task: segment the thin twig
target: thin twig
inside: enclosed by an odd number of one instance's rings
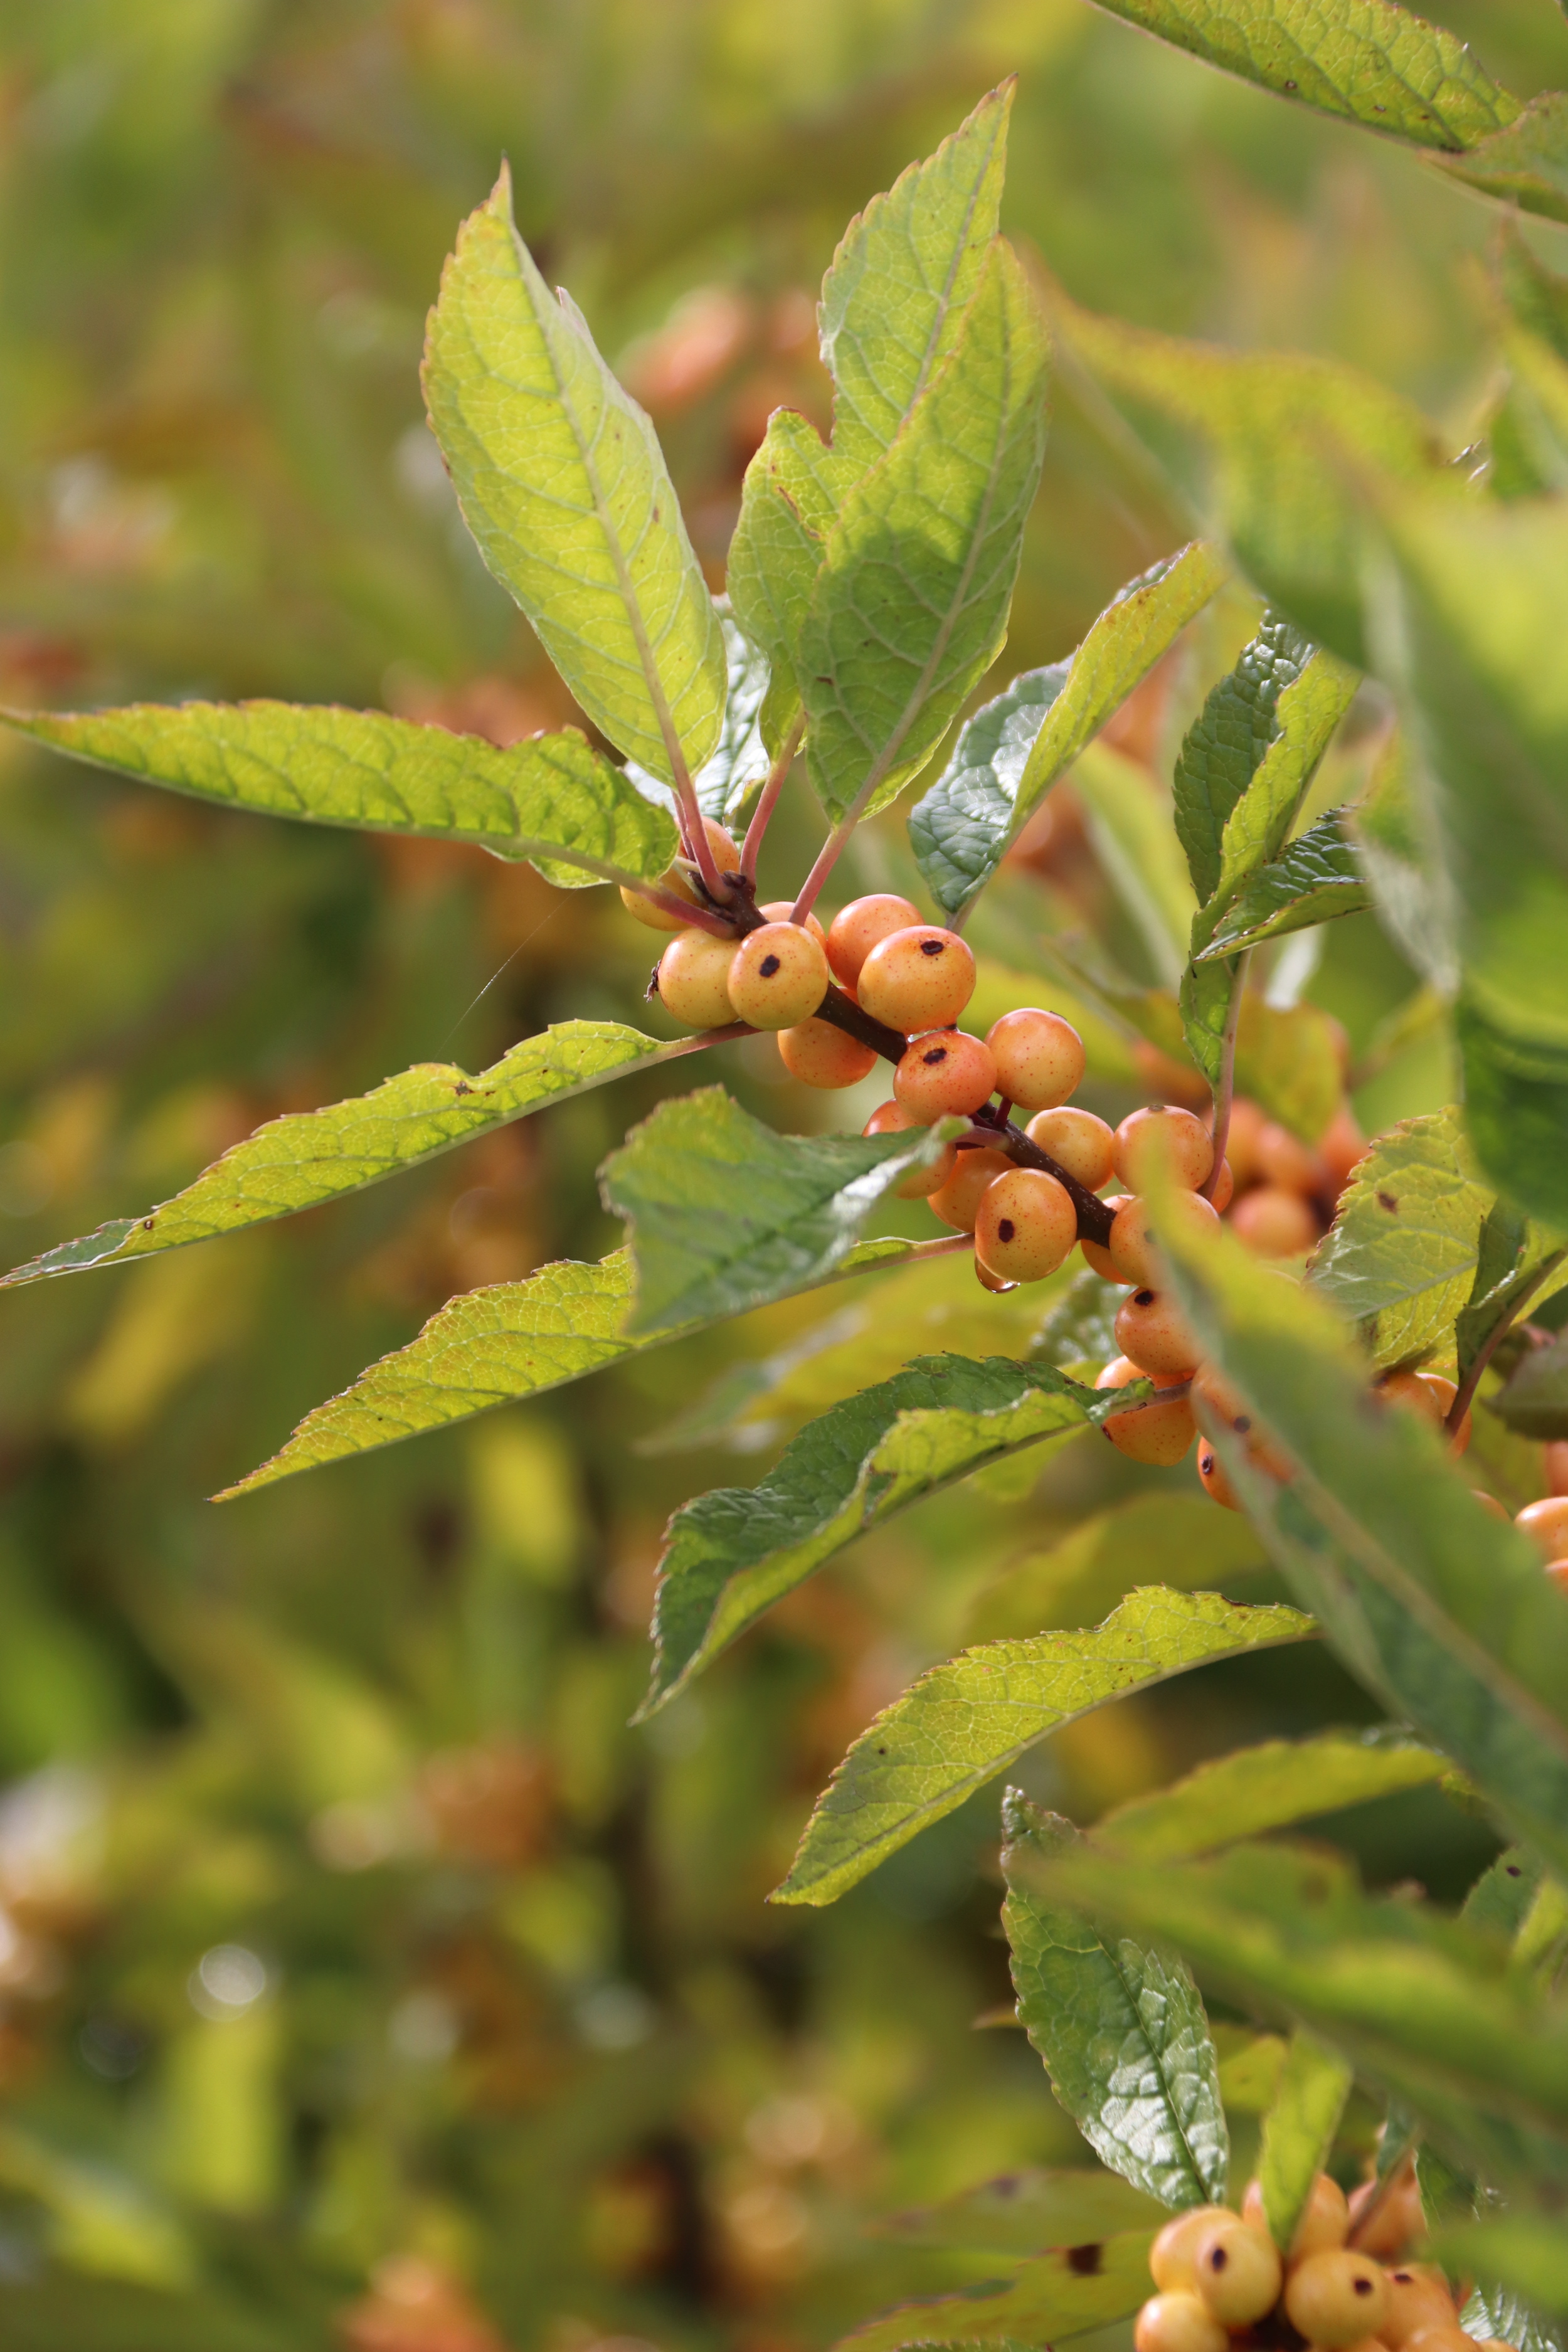
[[[1516,1302],[1511,1313],[1499,1321],[1483,1344],[1460,1381],[1444,1424],[1447,1434],[1457,1435],[1469,1409],[1481,1379],[1498,1346],[1516,1322],[1523,1307],[1568,1255],[1568,1249],[1554,1253],[1543,1262]]]
[[[857,805],[834,827],[803,884],[793,907],[790,919],[797,924],[805,922],[858,820],[859,810]]]
[[[754,883],[760,853],[773,810],[799,748],[805,729],[804,716],[792,727],[765,782],[745,835],[742,851],[742,874]]]
[[[1237,1033],[1243,996],[1253,949],[1243,950],[1237,959],[1223,1034],[1219,1087],[1214,1097],[1213,1162],[1209,1177],[1199,1189],[1203,1197],[1211,1200],[1221,1176],[1232,1111]]]

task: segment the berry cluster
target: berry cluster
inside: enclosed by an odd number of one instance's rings
[[[1259,2184],[1249,2185],[1240,2215],[1222,2206],[1191,2209],[1167,2224],[1153,2242],[1149,2262],[1157,2292],[1142,2308],[1135,2329],[1136,2352],[1229,2352],[1238,2339],[1270,2345],[1303,2343],[1334,2352],[1473,2352],[1477,2340],[1462,2332],[1452,2295],[1441,2271],[1401,2259],[1424,2229],[1413,2173],[1405,2168],[1387,2185],[1366,2184],[1349,2200],[1329,2175],[1319,2174],[1288,2253],[1282,2258],[1267,2229]],[[1486,2352],[1504,2352],[1487,2338]]]

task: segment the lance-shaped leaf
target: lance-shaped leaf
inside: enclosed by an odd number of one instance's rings
[[[784,1137],[745,1112],[718,1087],[659,1105],[603,1166],[600,1181],[606,1207],[630,1222],[638,1294],[627,1334],[648,1338],[691,1323],[741,1312],[820,1282],[847,1258],[871,1211],[909,1174],[938,1159],[956,1123],[890,1136]]]
[[[1153,2232],[1141,2230],[1050,2252],[1023,2263],[1009,2278],[971,2284],[956,2292],[905,2303],[842,2338],[837,2352],[900,2352],[907,2347],[931,2347],[983,2344],[993,2347],[1052,2345],[1106,2326],[1135,2311],[1149,2293],[1148,2256]]]
[[[1253,1466],[1226,1431],[1215,1442],[1288,1585],[1318,1617],[1344,1663],[1395,1717],[1408,1721],[1457,1759],[1498,1812],[1560,1867],[1568,1856],[1568,1612],[1520,1531],[1484,1512],[1429,1426],[1397,1408],[1380,1408],[1370,1397],[1347,1330],[1319,1297],[1268,1273],[1224,1231],[1198,1250],[1173,1229],[1164,1247],[1172,1285],[1204,1348],[1294,1465],[1285,1488]]]
[[[1265,2219],[1277,2247],[1289,2250],[1316,2179],[1327,2162],[1353,2081],[1352,2071],[1339,2053],[1310,2034],[1298,2031],[1291,2038],[1274,2101],[1264,2120],[1258,2169]]]
[[[1548,1281],[1567,1253],[1511,1202],[1499,1199],[1483,1222],[1479,1237],[1477,1266],[1469,1299],[1455,1322],[1458,1381],[1466,1383],[1479,1360],[1484,1363],[1501,1333],[1510,1326],[1529,1297]]]
[[[1278,1740],[1242,1749],[1206,1764],[1166,1789],[1130,1801],[1104,1816],[1092,1832],[1095,1843],[1145,1861],[1173,1859],[1212,1851],[1241,1839],[1432,1783],[1453,1770],[1447,1755],[1400,1732],[1374,1730],[1367,1732],[1330,1731],[1302,1741]]]
[[[744,816],[770,767],[770,752],[763,732],[762,715],[772,681],[767,654],[749,639],[732,615],[728,596],[714,599],[722,629],[727,667],[727,694],[722,725],[715,750],[691,780],[703,814],[731,825]],[[674,792],[636,763],[628,761],[626,772],[652,797],[675,811]]]
[[[1184,1594],[1155,1588],[1134,1591],[1097,1628],[983,1644],[923,1675],[867,1728],[838,1768],[809,1822],[791,1871],[773,1900],[821,1905],[833,1901],[922,1829],[949,1813],[1048,1733],[1110,1701],[1219,1657],[1310,1637],[1312,1620],[1288,1607],[1238,1608],[1210,1593]]]
[[[1505,1388],[1489,1401],[1489,1408],[1517,1434],[1534,1440],[1552,1441],[1568,1437],[1568,1336],[1561,1337],[1545,1349],[1531,1351],[1521,1360]]]
[[[1466,142],[1463,155],[1432,157],[1446,173],[1483,194],[1552,221],[1568,222],[1568,95],[1552,89],[1532,98],[1515,120],[1483,139]]]
[[[531,860],[555,883],[576,887],[598,879],[652,879],[667,867],[678,844],[673,822],[574,730],[529,738],[509,748],[377,712],[253,701],[238,704],[139,705],[83,714],[0,712],[5,722],[42,742],[114,772],[233,808],[333,826],[468,841],[504,857]]]
[[[637,1287],[631,1253],[622,1248],[595,1265],[564,1260],[544,1266],[522,1281],[487,1286],[449,1300],[408,1344],[369,1367],[348,1391],[309,1412],[279,1453],[216,1498],[225,1500],[305,1470],[370,1452],[576,1381],[643,1349],[681,1335],[673,1329],[642,1340],[626,1335]],[[831,1278],[906,1262],[919,1245],[890,1238],[864,1242],[849,1252]]]
[[[1078,2166],[1059,2170],[1025,2169],[1006,2174],[933,2205],[889,2216],[868,2224],[867,2234],[924,2248],[1009,2255],[1034,2254],[1048,2249],[1078,2247],[1130,2230],[1157,2231],[1167,2216],[1163,2203],[1139,2191],[1115,2173]]]
[[[845,495],[858,478],[856,466],[826,448],[811,422],[795,411],[775,411],[744,478],[740,515],[727,557],[727,590],[737,619],[748,637],[767,653],[780,702],[770,693],[762,719],[775,719],[767,747],[775,753],[800,700],[797,676],[800,644],[827,535]]]
[[[856,1537],[913,1502],[988,1463],[1098,1418],[1104,1403],[1053,1367],[947,1355],[919,1357],[896,1376],[842,1402],[795,1436],[769,1476],[756,1487],[719,1489],[685,1505],[672,1518],[660,1567],[653,1629],[657,1654],[647,1712],[664,1702],[762,1614]]]
[[[806,715],[808,771],[829,814],[868,814],[888,803],[925,762],[1001,646],[1044,450],[1047,346],[1023,274],[1009,247],[996,239],[952,347],[883,457],[847,496],[826,538],[800,643],[797,680]]]
[[[0,1279],[3,1287],[155,1255],[318,1206],[407,1170],[533,1110],[598,1087],[631,1069],[682,1057],[707,1042],[698,1038],[663,1045],[617,1023],[570,1022],[523,1041],[475,1077],[450,1065],[418,1065],[356,1099],[271,1120],[226,1153],[178,1194],[143,1215],[115,1220],[85,1237],[57,1245]]]
[[[1357,851],[1343,833],[1339,811],[1325,816],[1288,845],[1280,856],[1256,870],[1236,893],[1208,942],[1194,957],[1199,963],[1226,958],[1267,940],[1370,909],[1373,899]]]
[[[489,568],[520,604],[583,709],[613,743],[667,783],[702,766],[717,744],[726,693],[722,632],[650,421],[606,367],[575,304],[552,296],[513,226],[509,173],[504,169],[489,198],[463,224],[429,320],[423,374],[428,413],[465,519]]]
[[[1003,1912],[1020,2021],[1047,2068],[1055,2095],[1104,2163],[1166,2207],[1178,2209],[1224,2200],[1229,2148],[1215,2052],[1198,1990],[1182,1959],[1121,1937],[1106,1943],[1088,1920],[1039,1895],[1029,1866],[1078,1843],[1073,1824],[1033,1806],[1016,1790],[1005,1795],[1003,1866],[1008,1891]]]
[[[1243,571],[1297,626],[1351,663],[1364,666],[1362,568],[1366,503],[1357,478],[1370,472],[1412,481],[1434,473],[1443,457],[1432,428],[1415,408],[1373,379],[1332,361],[1297,355],[1241,352],[1177,340],[1082,310],[1053,281],[1041,280],[1060,363],[1083,371],[1137,433],[1195,511],[1213,510]]]
[[[1206,905],[1220,888],[1226,826],[1270,753],[1278,753],[1287,736],[1279,704],[1287,690],[1297,686],[1313,658],[1314,648],[1286,619],[1268,613],[1258,635],[1244,649],[1232,670],[1213,687],[1177,757],[1173,783],[1174,822],[1200,904]]]
[[[1226,573],[1215,550],[1196,542],[1166,558],[1122,589],[1072,656],[1021,676],[963,726],[947,769],[910,814],[910,839],[926,882],[940,907],[950,916],[960,915],[987,882],[1047,792],[1216,592]]]
[[[1520,115],[1520,102],[1492,81],[1458,37],[1389,0],[1338,0],[1329,8],[1319,0],[1098,0],[1107,11],[1244,79],[1325,112],[1428,149],[1468,150]]]
[[[1342,1197],[1332,1229],[1317,1251],[1310,1276],[1312,1287],[1357,1324],[1376,1365],[1389,1366],[1420,1360],[1449,1346],[1456,1319],[1468,1301],[1479,1264],[1481,1231],[1496,1197],[1480,1175],[1458,1111],[1449,1109],[1397,1125],[1375,1141]]]

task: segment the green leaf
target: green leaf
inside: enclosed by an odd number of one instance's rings
[[[1034,1890],[1026,1864],[1070,1848],[1079,1836],[1070,1822],[1035,1808],[1016,1790],[1005,1795],[1003,1866],[1008,1891],[1003,1913],[1020,2020],[1047,2068],[1055,2095],[1104,2163],[1166,2207],[1177,2209],[1224,2200],[1230,2146],[1218,2082],[1218,2061],[1197,1990],[1183,1961],[1121,1937],[1108,1945],[1081,1916],[1056,1907]]]
[[[1525,2299],[1539,2310],[1568,2320],[1568,2244],[1560,2221],[1509,2212],[1470,2224],[1445,2225],[1430,2250],[1434,2257],[1462,2276],[1478,2277],[1491,2290]],[[1536,2333],[1551,2342],[1557,2333],[1537,2326]]]
[[[1298,627],[1349,662],[1364,667],[1361,568],[1367,505],[1359,478],[1369,473],[1413,482],[1431,474],[1442,460],[1433,430],[1414,407],[1373,380],[1333,361],[1297,355],[1243,352],[1180,341],[1085,311],[1037,273],[1061,362],[1081,369],[1122,414],[1193,507],[1214,509],[1243,572]]]
[[[1174,822],[1199,902],[1205,906],[1221,886],[1226,825],[1264,763],[1285,740],[1286,730],[1279,706],[1284,693],[1300,683],[1316,651],[1292,625],[1276,614],[1266,614],[1258,635],[1245,647],[1234,668],[1211,689],[1200,714],[1182,744],[1173,776]]]
[[[1512,1432],[1529,1439],[1551,1441],[1568,1437],[1568,1336],[1563,1336],[1546,1348],[1524,1355],[1505,1388],[1488,1401],[1488,1409],[1498,1415]]]
[[[1477,2342],[1500,2342],[1518,2347],[1518,2352],[1564,2352],[1563,2329],[1541,2319],[1523,2298],[1504,2288],[1489,2285],[1474,2289],[1460,2313],[1460,2327]]]
[[[1342,1098],[1343,1077],[1338,1033],[1326,1015],[1315,1005],[1302,1002],[1288,1008],[1270,1006],[1260,995],[1249,992],[1242,1002],[1237,1044],[1235,1086],[1309,1144],[1317,1142]]]
[[[574,730],[529,738],[508,748],[375,712],[253,701],[227,706],[199,702],[72,714],[0,712],[4,723],[73,756],[135,779],[232,807],[321,824],[470,841],[500,856],[530,860],[557,884],[656,878],[668,866],[678,845],[673,823]]]
[[[0,1279],[0,1288],[159,1254],[314,1207],[397,1174],[533,1110],[590,1090],[635,1067],[653,1066],[689,1053],[702,1039],[665,1045],[616,1023],[569,1022],[521,1042],[476,1077],[450,1065],[421,1064],[352,1101],[267,1122],[173,1198],[143,1215],[112,1221],[83,1238],[57,1245]]]
[[[1463,1385],[1479,1360],[1484,1360],[1499,1332],[1510,1326],[1525,1302],[1562,1262],[1565,1253],[1562,1246],[1554,1246],[1521,1211],[1502,1199],[1493,1204],[1480,1229],[1477,1266],[1469,1299],[1457,1319],[1458,1379]]]
[[[932,1163],[955,1129],[952,1121],[902,1135],[783,1137],[740,1108],[720,1087],[659,1104],[603,1165],[600,1183],[606,1207],[629,1222],[637,1275],[637,1302],[627,1336],[652,1337],[700,1321],[732,1315],[819,1283],[846,1259],[868,1215],[910,1171]]]
[[[431,1318],[411,1342],[369,1367],[348,1391],[309,1412],[279,1453],[216,1498],[226,1500],[294,1474],[368,1452],[576,1381],[647,1346],[679,1336],[671,1330],[642,1341],[625,1335],[636,1288],[631,1252],[623,1248],[595,1265],[564,1260],[542,1268],[522,1281],[491,1286],[453,1298]],[[829,1278],[907,1262],[916,1245],[885,1238],[861,1243]]]
[[[1097,1370],[1121,1352],[1114,1333],[1115,1318],[1125,1297],[1124,1289],[1086,1267],[1073,1277],[1066,1292],[1040,1327],[1035,1352],[1058,1365],[1089,1364]]]
[[[1432,158],[1445,173],[1479,192],[1521,210],[1559,223],[1568,222],[1568,95],[1549,89],[1531,100],[1514,121],[1483,139],[1467,142],[1463,156]]]
[[[650,421],[608,369],[571,298],[553,298],[513,226],[510,173],[504,167],[490,197],[462,226],[429,320],[423,374],[428,413],[465,519],[489,568],[520,604],[584,712],[621,751],[668,783],[702,766],[718,744],[727,674],[722,632]]]
[[[743,818],[771,767],[770,751],[763,736],[763,713],[772,679],[766,654],[750,641],[732,616],[728,597],[716,599],[726,650],[728,686],[722,727],[713,753],[692,779],[698,800],[703,814],[729,825]]]
[[[941,909],[959,916],[987,883],[1046,794],[1222,585],[1225,568],[1213,548],[1196,542],[1161,562],[1124,587],[1068,659],[1023,675],[964,725],[947,769],[910,814],[910,839],[925,880]]]
[[[1277,1740],[1241,1749],[1203,1766],[1166,1789],[1131,1801],[1104,1816],[1094,1829],[1093,1843],[1151,1863],[1202,1853],[1258,1833],[1436,1782],[1453,1769],[1446,1755],[1399,1732],[1376,1729],[1368,1732],[1328,1731],[1303,1741]]]
[[[1507,318],[1500,324],[1499,340],[1508,369],[1508,383],[1488,427],[1493,457],[1489,478],[1495,494],[1507,498],[1560,492],[1568,487],[1568,367],[1550,341]]]
[[[1194,919],[1194,902],[1177,843],[1172,834],[1169,803],[1145,768],[1108,746],[1096,743],[1084,751],[1072,770],[1072,786],[1083,807],[1091,845],[1122,907],[1138,931],[1154,972],[1166,986],[1176,987],[1184,970],[1187,940]]]
[[[1291,2038],[1274,2102],[1264,2120],[1258,2169],[1264,2212],[1273,2241],[1282,2252],[1289,2248],[1319,2173],[1325,2168],[1353,2081],[1353,2073],[1337,2053],[1300,2030]]]
[[[895,1377],[841,1402],[795,1437],[770,1476],[754,1488],[723,1488],[697,1498],[675,1513],[661,1565],[653,1627],[657,1656],[646,1713],[661,1705],[762,1614],[858,1536],[950,1482],[1047,1437],[1080,1427],[1103,1406],[1054,1367],[946,1356],[919,1357]]]
[[[1461,997],[1453,1018],[1462,1062],[1467,1133],[1487,1174],[1530,1211],[1560,1230],[1568,1229],[1568,1159],[1563,1151],[1563,1138],[1568,1131],[1568,1045],[1542,1045],[1497,1024],[1472,997]]]
[[[1119,2233],[1105,2240],[1044,2254],[1021,2265],[1011,2278],[975,2284],[954,2292],[903,2304],[842,2338],[839,2352],[898,2352],[915,2344],[933,2352],[940,2347],[975,2344],[1046,2347],[1108,2326],[1135,2311],[1149,2294],[1148,2254],[1153,2233],[1143,2231]]]
[[[1237,76],[1323,111],[1421,146],[1453,151],[1470,149],[1520,115],[1519,101],[1490,81],[1459,39],[1388,0],[1339,0],[1325,9],[1321,0],[1098,0],[1106,10]]]
[[[837,823],[851,809],[867,814],[888,803],[924,763],[1000,649],[1044,449],[1047,355],[1044,338],[1020,266],[1006,244],[995,240],[953,346],[883,457],[848,492],[828,533],[798,647],[797,680],[806,714],[808,771],[826,808]]]
[[[1184,1591],[1209,1589],[1268,1566],[1266,1552],[1247,1522],[1237,1513],[1218,1517],[1205,1496],[1162,1488],[1083,1520],[1052,1547],[1015,1559],[980,1591],[964,1630],[969,1642],[1026,1637],[1044,1630],[1093,1625],[1135,1586],[1155,1582]]]
[[[1543,1865],[1524,1848],[1508,1847],[1470,1888],[1459,1915],[1468,1925],[1497,1935],[1511,1945],[1542,1883]]]
[[[1290,1608],[1239,1608],[1211,1594],[1179,1594],[1156,1588],[1134,1591],[1098,1628],[980,1645],[924,1674],[868,1727],[840,1764],[805,1832],[791,1872],[773,1900],[816,1905],[831,1902],[925,1827],[946,1815],[1050,1732],[1135,1688],[1144,1688],[1215,1658],[1310,1637],[1312,1621]]]
[[[811,422],[795,411],[776,410],[744,477],[740,514],[727,558],[727,588],[739,625],[771,659],[775,690],[787,681],[789,694],[799,704],[798,667],[801,640],[826,542],[841,501],[857,478],[856,467],[826,448]],[[780,709],[768,748],[776,751],[790,721],[787,710]]]
[[[1467,1306],[1479,1265],[1483,1225],[1494,1207],[1494,1196],[1480,1176],[1457,1110],[1450,1109],[1399,1124],[1377,1139],[1342,1196],[1332,1228],[1317,1251],[1310,1277],[1313,1288],[1358,1326],[1375,1365],[1385,1367],[1423,1360],[1449,1348],[1456,1319]]]
[[[1057,2170],[1025,2169],[1009,2173],[936,2204],[874,2221],[867,2234],[923,2248],[1007,2255],[1035,2254],[1047,2249],[1078,2247],[1130,2230],[1157,2231],[1166,2218],[1163,2204],[1138,2190],[1115,2173],[1079,2167]]]
[[[1458,960],[1453,936],[1453,911],[1446,878],[1438,865],[1428,812],[1418,803],[1407,737],[1396,728],[1374,763],[1367,796],[1346,816],[1372,887],[1379,922],[1439,999],[1451,1000],[1458,985]]]
[[[986,97],[930,158],[905,170],[889,192],[874,197],[845,233],[824,281],[819,316],[822,358],[835,380],[833,451],[860,476],[887,450],[960,336],[968,306],[974,298],[997,227],[1015,79],[1010,79]]]
[[[1268,940],[1370,908],[1373,900],[1356,848],[1343,835],[1341,812],[1330,813],[1285,847],[1282,856],[1257,869],[1237,892],[1206,946],[1195,954],[1199,963],[1225,958]]]

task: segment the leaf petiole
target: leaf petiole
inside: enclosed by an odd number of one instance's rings
[[[768,775],[750,823],[742,849],[742,875],[754,884],[761,848],[775,805],[804,737],[805,722],[804,716],[794,725]],[[797,907],[790,919],[800,923],[805,918]]]
[[[1237,1035],[1242,1002],[1253,950],[1250,947],[1237,955],[1223,1033],[1219,1087],[1214,1099],[1213,1142],[1213,1162],[1209,1177],[1199,1190],[1203,1197],[1211,1200],[1223,1167],[1232,1110]]]

